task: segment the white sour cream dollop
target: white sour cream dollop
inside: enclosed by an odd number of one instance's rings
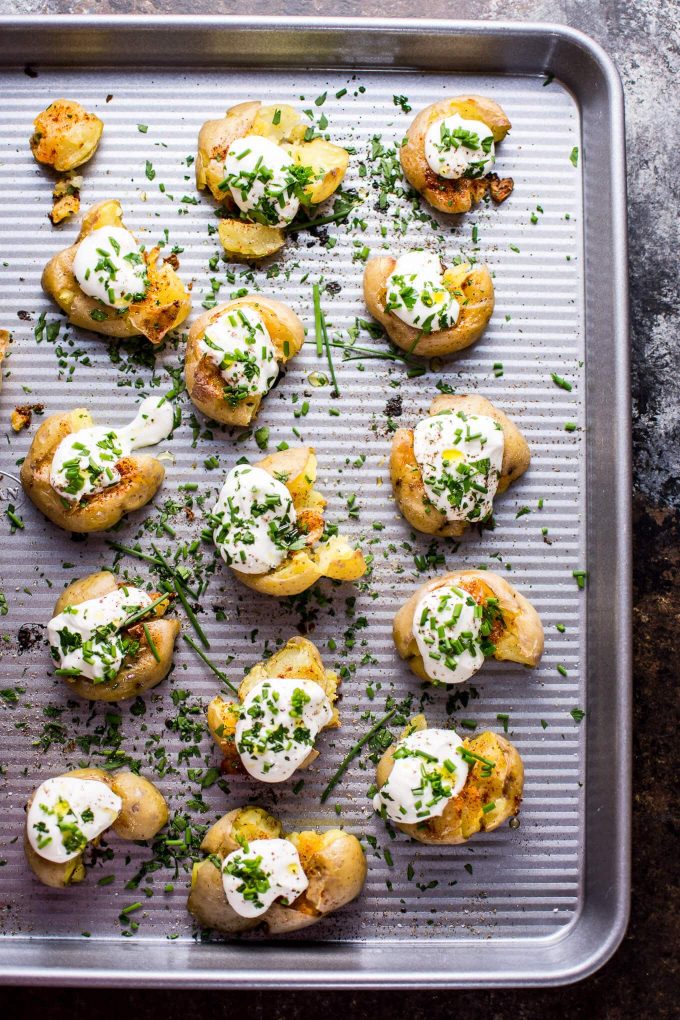
[[[228,855],[222,863],[222,881],[227,901],[234,911],[242,917],[251,918],[261,915],[279,898],[290,904],[307,889],[309,882],[301,864],[297,849],[290,841],[280,838],[270,839],[256,839]]]
[[[373,798],[374,808],[396,822],[415,823],[442,815],[448,802],[460,793],[467,779],[468,767],[460,751],[462,740],[454,731],[441,729],[426,729],[412,733],[399,741],[394,752],[394,765],[387,781]]]
[[[284,484],[259,467],[244,464],[235,466],[228,474],[212,512],[216,524],[213,534],[215,544],[226,563],[241,572],[251,574],[267,573],[279,566],[293,548],[300,548],[305,540],[300,537],[296,524],[297,516],[290,493]]]
[[[225,311],[209,324],[199,344],[200,351],[212,361],[225,383],[223,394],[225,401],[232,406],[250,397],[267,394],[279,374],[275,347],[266,326],[258,312],[249,307],[237,307]]]
[[[86,677],[96,683],[112,679],[117,675],[126,653],[126,649],[120,632],[127,619],[138,610],[150,606],[153,601],[145,591],[126,585],[102,597],[90,600],[68,607],[48,623],[47,632],[52,656],[61,670],[73,671],[71,675]]]
[[[250,775],[257,779],[271,783],[281,782],[289,778],[302,763],[313,748],[317,734],[332,718],[331,704],[321,687],[312,681],[294,678],[276,678],[262,681],[250,690],[240,708],[240,716],[236,729],[236,746],[243,764]]]
[[[118,483],[121,477],[116,465],[119,461],[138,449],[158,444],[172,433],[174,421],[173,407],[169,402],[157,397],[150,397],[142,401],[133,422],[120,429],[96,426],[71,433],[60,442],[53,457],[50,474],[50,483],[58,494],[71,503],[77,503],[85,497]]]
[[[413,633],[427,673],[430,678],[446,684],[454,684],[466,681],[480,669],[484,662],[490,625],[485,621],[483,609],[469,593],[454,585],[444,585],[425,594],[416,604],[413,620]]]
[[[424,148],[427,162],[434,173],[447,179],[457,179],[463,177],[478,178],[488,174],[495,162],[495,146],[491,129],[481,121],[464,119],[458,113],[451,116],[434,121],[430,126],[425,136]]]
[[[504,448],[504,435],[501,427],[492,417],[471,415],[458,411],[434,415],[420,421],[415,427],[413,443],[415,459],[420,469],[425,489],[430,502],[451,521],[482,521],[490,514],[501,471]]]
[[[390,311],[408,325],[428,333],[449,328],[457,322],[460,309],[458,302],[444,285],[441,262],[438,256],[422,250],[414,250],[399,257],[386,283],[386,311]]]
[[[284,226],[290,223],[298,211],[296,164],[282,148],[268,139],[255,135],[248,135],[234,141],[228,150],[225,162],[225,176],[224,187],[228,189],[236,205],[251,219],[272,226]]]
[[[122,800],[104,783],[97,780],[66,776],[51,778],[42,783],[36,792],[27,814],[27,834],[30,845],[42,858],[55,863],[64,863],[78,856],[90,842],[111,826],[121,812]]]
[[[146,264],[141,249],[130,232],[123,227],[105,226],[93,231],[79,242],[73,262],[73,272],[83,292],[110,307],[123,309],[144,298],[148,285]]]

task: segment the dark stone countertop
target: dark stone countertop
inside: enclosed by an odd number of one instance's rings
[[[678,34],[680,11],[676,0],[461,0],[454,6],[444,0],[431,0],[417,11],[404,0],[396,0],[388,7],[373,0],[348,0],[339,6],[327,0],[252,0],[247,9],[252,14],[423,16],[435,18],[537,20],[565,23],[589,33],[610,53],[620,69],[626,95],[629,185],[635,464],[635,634],[633,874],[632,918],[627,935],[613,959],[596,975],[568,989],[449,992],[381,992],[247,993],[110,990],[4,990],[1,1000],[11,1020],[41,1015],[60,1020],[93,1013],[103,1020],[132,1011],[141,1018],[192,1019],[228,1015],[277,1020],[342,1012],[352,1018],[406,1016],[413,1020],[432,1020],[452,1016],[541,1020],[546,1016],[619,1020],[636,1015],[661,1019],[677,1016],[676,991],[680,984],[678,953],[677,813],[669,780],[678,770],[676,650],[680,559],[680,346],[677,341],[678,300],[673,257],[678,248],[678,215],[672,196],[678,192],[675,152],[669,137],[679,81]],[[197,14],[244,13],[245,9],[211,0],[0,0],[0,13],[184,13]]]

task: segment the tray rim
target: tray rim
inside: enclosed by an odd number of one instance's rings
[[[287,30],[342,33],[433,34],[491,40],[504,35],[547,43],[545,66],[523,72],[514,66],[503,69],[482,68],[492,74],[546,73],[559,44],[569,44],[594,64],[606,88],[611,159],[607,209],[609,215],[611,292],[617,299],[610,310],[611,332],[615,354],[611,400],[614,412],[613,448],[617,468],[609,496],[614,502],[614,514],[608,525],[613,531],[615,585],[611,597],[615,611],[611,672],[618,677],[617,698],[610,715],[618,738],[613,744],[615,790],[612,795],[616,844],[611,856],[611,885],[599,898],[609,914],[604,926],[588,893],[584,890],[582,908],[566,929],[543,939],[500,939],[484,942],[486,957],[498,950],[518,959],[491,971],[479,965],[465,969],[420,969],[411,973],[389,971],[389,961],[380,959],[387,947],[404,943],[390,940],[379,943],[273,943],[203,946],[196,951],[192,944],[173,944],[173,952],[185,959],[173,967],[165,942],[155,941],[117,946],[116,961],[102,967],[97,953],[98,941],[28,937],[3,940],[2,984],[81,986],[191,987],[288,988],[432,988],[564,985],[579,981],[598,970],[614,954],[624,936],[629,918],[631,838],[632,558],[632,488],[624,106],[620,75],[608,54],[586,34],[563,24],[543,22],[345,17],[182,15],[0,15],[0,69],[20,66],[10,37],[28,31],[35,46],[55,31],[60,34],[156,31],[174,36],[182,30],[205,32],[237,30],[253,34]],[[560,963],[560,947],[578,938],[587,922],[595,932],[594,945],[588,938],[569,964]],[[52,66],[92,66],[87,52],[82,61],[27,60]],[[479,942],[455,947],[459,959],[479,957]],[[28,943],[40,947],[28,967],[23,963]],[[546,957],[541,966],[525,958],[532,948]],[[383,65],[393,70],[418,71],[417,65]],[[587,520],[587,567],[593,545]],[[119,59],[106,66],[135,66]],[[298,957],[290,968],[285,966],[284,957]],[[579,88],[566,84],[578,100]],[[587,279],[588,245],[584,236]],[[422,945],[442,946],[442,939]],[[240,947],[247,951],[237,964]],[[211,965],[221,955],[221,967]],[[589,646],[594,635],[588,625]],[[147,67],[164,66],[152,61]]]

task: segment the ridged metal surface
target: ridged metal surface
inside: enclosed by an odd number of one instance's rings
[[[221,300],[243,284],[289,301],[313,333],[311,286],[318,278],[341,286],[322,300],[332,331],[342,336],[364,312],[356,244],[378,251],[425,245],[449,257],[461,252],[487,262],[495,275],[496,309],[488,331],[475,347],[422,378],[409,380],[401,366],[378,361],[344,365],[336,352],[340,417],[329,417],[329,388],[312,388],[307,375],[326,368],[307,345],[264,406],[257,423],[271,428],[270,451],[280,441],[296,442],[293,427],[318,450],[320,488],[329,498],[328,515],[375,555],[373,573],[364,585],[321,589],[327,597],[311,634],[329,665],[358,664],[343,688],[342,729],[319,739],[320,754],[298,795],[231,778],[228,798],[215,785],[204,793],[209,812],[193,817],[202,824],[249,799],[275,808],[288,826],[337,824],[376,838],[376,849],[366,844],[370,875],[360,900],[306,934],[315,940],[467,940],[553,938],[575,919],[582,904],[584,728],[569,713],[585,704],[585,593],[578,591],[571,572],[585,564],[583,259],[581,170],[568,157],[579,141],[579,113],[574,98],[556,82],[545,88],[541,77],[382,73],[248,73],[173,71],[43,71],[33,80],[20,69],[3,73],[0,145],[0,325],[12,330],[14,340],[0,403],[3,434],[0,469],[14,473],[34,431],[11,435],[8,415],[15,404],[43,401],[46,413],[88,405],[98,421],[123,424],[147,389],[153,371],[132,367],[126,352],[115,366],[104,341],[63,326],[58,342],[36,345],[33,332],[39,313],[64,321],[40,290],[40,271],[49,257],[76,237],[76,223],[55,230],[48,221],[51,178],[34,164],[28,146],[32,119],[50,100],[65,94],[101,115],[107,127],[98,154],[84,169],[83,207],[112,196],[122,200],[127,225],[150,245],[168,228],[170,245],[181,245],[181,276],[193,284],[195,316],[213,278],[222,279]],[[439,380],[497,401],[521,426],[533,450],[531,470],[495,504],[496,531],[468,535],[459,546],[438,542],[448,569],[482,564],[510,579],[536,605],[545,625],[547,650],[537,671],[491,661],[476,677],[468,706],[447,717],[445,691],[427,689],[424,701],[431,724],[472,719],[481,729],[502,729],[497,714],[509,714],[508,735],[523,755],[527,777],[520,827],[480,836],[461,848],[430,848],[389,836],[365,797],[374,769],[365,754],[354,762],[324,808],[318,796],[348,749],[369,726],[362,713],[382,714],[386,697],[413,694],[416,708],[423,690],[395,654],[390,633],[394,611],[426,576],[415,569],[414,555],[430,545],[424,536],[414,537],[393,505],[387,469],[390,438],[386,401],[403,397],[400,425],[412,425],[425,412]],[[81,936],[121,944],[119,911],[136,898],[143,900],[136,940],[192,939],[192,924],[185,908],[188,873],[174,879],[174,892],[162,891],[171,874],[152,875],[150,898],[123,888],[149,851],[111,840],[114,859],[96,864],[85,883],[65,894],[40,888],[25,867],[21,846],[24,802],[39,781],[84,759],[73,738],[96,730],[111,712],[120,714],[124,748],[153,778],[156,738],[165,747],[173,772],[157,780],[176,811],[199,789],[186,770],[219,763],[206,734],[197,757],[179,761],[183,745],[165,725],[177,713],[170,692],[186,688],[192,705],[205,706],[219,685],[180,640],[173,675],[145,699],[146,714],[73,702],[51,671],[43,641],[23,653],[18,646],[20,626],[44,627],[63,584],[114,562],[104,535],[77,543],[48,523],[19,495],[15,501],[27,527],[11,536],[7,519],[0,520],[2,585],[10,610],[2,619],[2,687],[25,687],[15,707],[0,701],[3,820],[0,836],[2,928],[8,938]],[[324,91],[331,138],[356,149],[346,183],[364,195],[365,229],[329,228],[338,245],[331,252],[304,233],[284,250],[278,278],[232,266],[237,283],[207,267],[218,246],[208,232],[215,211],[204,194],[195,206],[179,200],[197,195],[186,157],[193,155],[201,122],[248,98],[289,102],[319,112],[312,101]],[[410,214],[411,203],[392,199],[387,215],[377,214],[370,179],[358,176],[372,135],[393,146],[419,108],[446,95],[471,90],[500,100],[514,128],[499,150],[499,171],[516,179],[513,197],[499,208],[481,207],[454,224],[410,221],[405,237],[394,232],[396,207]],[[264,597],[252,597],[219,566],[201,603],[212,656],[237,681],[269,643],[295,635],[300,614]],[[142,527],[185,481],[197,481],[208,505],[236,457],[260,455],[252,438],[238,444],[225,431],[191,446],[190,403],[184,400],[184,425],[176,432],[164,485],[150,510],[129,518],[114,538],[149,545]],[[181,364],[182,342],[158,356],[155,379],[168,386],[163,367]],[[200,512],[190,525],[181,511],[169,518],[179,537],[195,537],[203,527]],[[342,656],[344,631],[361,615],[368,621],[353,650]],[[63,741],[36,747],[51,712],[63,729]],[[356,491],[360,518],[347,520],[346,498]],[[414,112],[405,116],[392,100],[405,94]],[[555,387],[553,371],[572,382],[571,393]],[[217,454],[220,469],[206,472],[203,460]],[[305,418],[292,417],[304,399],[311,405]],[[153,162],[155,181],[145,177],[145,160]],[[158,544],[172,553],[175,543],[165,535]],[[565,421],[578,422],[578,432],[564,432]],[[116,875],[111,885],[96,885],[103,875]],[[353,617],[345,601],[357,594]]]

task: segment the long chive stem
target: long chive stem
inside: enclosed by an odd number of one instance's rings
[[[335,214],[331,213],[325,216],[299,223],[295,223],[286,228],[287,233],[294,233],[320,226],[332,223],[340,223],[345,221],[349,216],[352,210],[353,206],[342,212]]]
[[[198,599],[198,594],[190,588],[181,574],[173,568],[164,555],[152,541],[151,546],[155,555],[169,574],[172,576],[176,583],[184,588],[193,599]]]
[[[348,767],[363,747],[378,731],[384,727],[397,712],[398,706],[396,706],[384,716],[355,744],[342,761],[338,769],[326,787],[321,795],[321,803],[324,803],[331,792],[337,784]]]
[[[323,352],[323,339],[322,316],[320,301],[319,287],[318,283],[314,283],[312,288],[313,294],[314,321],[315,325],[315,335],[316,351],[317,357],[321,357]]]
[[[144,622],[143,627],[146,640],[149,648],[153,656],[158,663],[160,663],[161,659],[160,655],[149,630],[148,625]]]
[[[180,600],[187,616],[192,626],[204,647],[210,649],[210,644],[193,610],[187,600],[184,588],[183,579],[173,571],[173,575],[176,583],[176,593]],[[162,560],[163,558],[156,546],[152,542],[152,548],[155,554]]]
[[[340,396],[331,352],[331,346],[328,334],[325,316],[321,309],[321,322],[324,342],[326,350],[328,364],[334,392],[336,397]]]
[[[238,693],[238,689],[230,682],[226,676],[205,654],[198,646],[189,635],[183,635],[184,640],[196,653],[216,676],[226,684],[234,693]]]

